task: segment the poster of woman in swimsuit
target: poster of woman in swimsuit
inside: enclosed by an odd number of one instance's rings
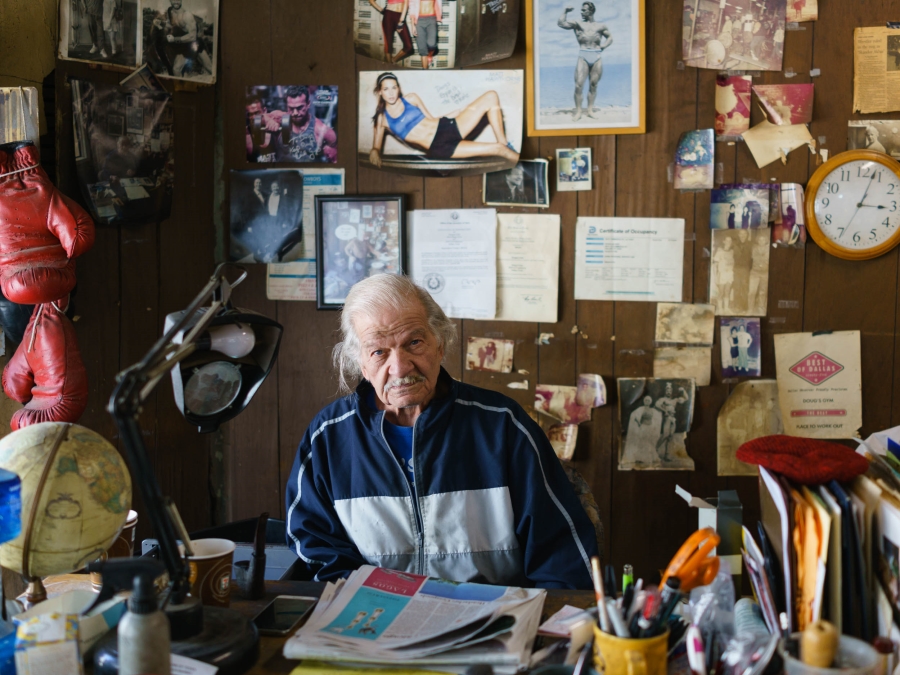
[[[644,69],[644,0],[525,0],[526,21],[528,96],[528,132],[530,136],[641,133],[645,132]]]
[[[437,73],[399,70],[395,72],[363,71],[359,75],[358,153],[361,163],[367,167],[416,175],[436,175],[440,176],[478,174],[512,168],[518,162],[522,139],[522,122],[523,74],[521,70],[448,71]]]

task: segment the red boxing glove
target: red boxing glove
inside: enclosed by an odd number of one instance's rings
[[[52,421],[76,423],[86,408],[88,395],[87,374],[78,348],[74,326],[63,312],[68,300],[55,302],[36,306],[26,329],[22,342],[4,369],[2,377],[2,389],[11,398],[26,405],[12,416],[11,427],[13,431],[32,424]]]
[[[0,145],[0,286],[6,298],[18,304],[50,303],[69,294],[75,285],[75,258],[89,250],[94,243],[95,231],[93,222],[86,211],[57,190],[39,164],[37,148],[31,142]]]

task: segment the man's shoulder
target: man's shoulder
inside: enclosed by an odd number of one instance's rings
[[[515,416],[527,416],[521,405],[513,399],[500,392],[464,383],[458,381],[454,403],[469,406],[475,409],[493,413],[513,414]]]
[[[309,426],[308,433],[312,436],[316,436],[322,433],[326,428],[339,422],[354,416],[357,409],[357,395],[355,393],[341,397],[338,399],[321,409],[313,419]]]

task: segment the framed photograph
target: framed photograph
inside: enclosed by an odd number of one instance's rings
[[[549,208],[548,175],[548,161],[543,159],[522,160],[509,170],[485,173],[483,177],[483,200],[486,205]]]
[[[404,271],[406,232],[406,199],[404,195],[373,195],[329,196],[315,195],[316,229],[317,309],[340,309],[351,287],[362,279],[379,273],[400,274]]]
[[[143,108],[136,106],[126,108],[126,122],[127,132],[130,134],[143,134],[144,128],[144,112]]]
[[[646,133],[644,36],[645,30],[644,0],[623,0],[572,2],[565,0],[525,0],[526,26],[527,120],[528,136],[553,136]]]
[[[115,114],[108,114],[107,119],[107,135],[116,137],[125,135],[125,121],[123,115]]]
[[[556,186],[557,192],[592,190],[592,175],[591,148],[577,148],[575,149],[556,149]]]

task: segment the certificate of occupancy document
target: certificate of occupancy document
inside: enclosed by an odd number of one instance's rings
[[[575,299],[586,300],[635,301],[659,301],[682,302],[682,293],[685,220],[679,219],[632,218],[577,218],[576,226]]]
[[[857,437],[862,421],[860,331],[842,331],[816,335],[812,333],[783,334],[774,336],[778,393],[784,428],[787,435],[825,439],[841,439]]]

